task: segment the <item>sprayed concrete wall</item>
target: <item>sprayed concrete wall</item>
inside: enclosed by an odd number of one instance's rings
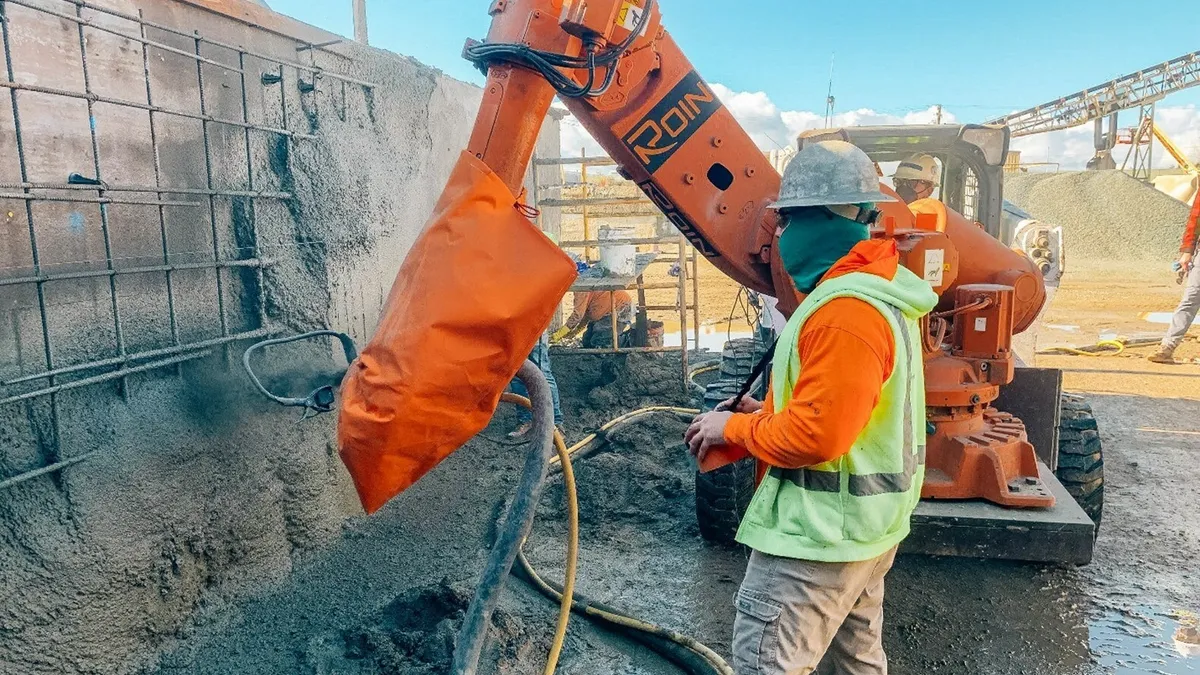
[[[132,673],[156,651],[188,631],[193,612],[284,578],[297,557],[340,536],[341,521],[359,508],[336,454],[331,416],[305,421],[252,395],[238,364],[243,335],[331,328],[368,338],[399,264],[418,234],[468,136],[480,91],[403,56],[350,44],[296,50],[332,37],[241,2],[225,0],[96,0],[125,18],[62,0],[3,1],[7,42],[0,80],[25,84],[26,89],[0,88],[0,401],[0,483],[33,470],[86,457],[86,461],[0,489],[0,671],[7,673]],[[336,365],[326,344],[279,351],[262,363],[270,386],[305,393]],[[130,357],[165,348],[181,362],[78,388],[74,384],[127,366],[157,366],[162,357]],[[541,138],[546,157],[558,155],[558,124],[550,119]],[[63,187],[72,173],[105,182],[106,190]],[[93,367],[22,382],[14,380],[80,364]],[[189,37],[192,31],[242,49],[221,47]],[[139,11],[148,22],[183,33],[138,25]],[[63,92],[91,92],[91,99],[67,97]],[[272,22],[269,31],[246,21]]]

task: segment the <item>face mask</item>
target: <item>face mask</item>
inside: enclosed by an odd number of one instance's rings
[[[902,182],[897,181],[895,188],[898,195],[907,203],[909,203],[918,199],[918,194],[913,183],[907,182],[908,181]]]
[[[788,214],[784,229],[779,241],[779,252],[785,268],[798,290],[807,295],[813,291],[822,277],[858,243],[867,239],[869,235],[868,226],[837,215],[821,208],[799,210]],[[873,206],[865,203],[862,207],[869,209]]]

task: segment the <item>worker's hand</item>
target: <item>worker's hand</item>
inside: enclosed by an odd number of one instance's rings
[[[714,411],[729,411],[737,413],[751,414],[759,411],[763,408],[763,403],[746,395],[741,400],[736,410],[732,408],[733,403],[736,397],[732,397],[722,402],[715,407]]]
[[[564,339],[571,331],[570,327],[564,325],[550,336],[550,342],[556,343]]]
[[[684,440],[688,444],[690,453],[702,462],[710,448],[726,443],[724,433],[727,423],[734,413],[726,411],[715,411],[698,415],[693,421],[685,433]]]
[[[1193,260],[1193,254],[1188,252],[1183,252],[1180,256],[1178,261],[1180,266],[1183,270],[1190,270]]]

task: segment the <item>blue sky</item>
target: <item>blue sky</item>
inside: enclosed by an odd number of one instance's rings
[[[1172,21],[1131,16],[1135,3],[1108,0],[1011,0],[1005,3],[966,2],[958,0],[857,1],[851,14],[843,2],[799,2],[795,0],[660,0],[665,24],[706,79],[740,91],[765,91],[778,106],[790,109],[823,109],[831,54],[835,54],[835,91],[839,108],[869,108],[882,112],[912,110],[940,102],[960,112],[963,119],[1000,114],[1014,108],[1030,106],[1200,48],[1200,14]],[[461,79],[479,82],[482,78],[459,56],[466,37],[482,38],[488,29],[487,0],[368,0],[371,43],[416,58]],[[350,0],[268,0],[274,9],[342,35],[352,34]],[[1170,97],[1167,104],[1200,103],[1200,89]]]
[[[1133,3],[1110,0],[1010,0],[1004,3],[966,2],[962,0],[871,0],[855,2],[851,13],[846,2],[808,2],[793,0],[660,0],[665,24],[705,78],[736,92],[761,92],[778,111],[823,111],[832,54],[835,62],[834,87],[838,111],[866,110],[899,117],[941,103],[959,121],[984,121],[1016,109],[1032,106],[1200,48],[1200,18],[1182,8],[1195,0],[1176,0],[1178,16],[1136,16]],[[489,25],[488,0],[367,0],[371,44],[414,57],[459,79],[482,83],[482,77],[459,56],[466,37],[483,38]],[[351,0],[267,0],[274,9],[341,35],[352,35]],[[1199,87],[1170,96],[1163,107],[1200,107]],[[1175,132],[1185,134],[1181,145],[1191,148],[1190,122],[1200,117],[1189,116]],[[779,127],[775,131],[786,136],[791,130]],[[1133,125],[1133,112],[1122,123]],[[1194,143],[1200,152],[1200,130]]]

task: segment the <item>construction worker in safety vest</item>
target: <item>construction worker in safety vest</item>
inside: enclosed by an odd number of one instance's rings
[[[684,438],[701,463],[715,446],[721,446],[727,462],[751,455],[766,470],[737,532],[737,540],[753,550],[737,597],[733,644],[734,667],[738,674],[797,675],[826,672],[853,675],[886,675],[888,665],[881,642],[884,577],[893,564],[897,546],[908,535],[910,516],[919,499],[924,475],[925,399],[919,321],[939,300],[929,285],[901,265],[894,240],[868,238],[875,203],[891,199],[880,192],[877,174],[866,153],[843,141],[827,141],[804,147],[785,171],[777,203],[781,225],[776,243],[783,263],[797,290],[807,296],[779,334],[765,402],[743,399],[734,411],[732,399],[694,420]]]
[[[933,157],[927,154],[917,154],[901,162],[893,176],[893,183],[896,191],[907,204],[918,200],[931,197],[936,187],[939,183],[937,162]]]

